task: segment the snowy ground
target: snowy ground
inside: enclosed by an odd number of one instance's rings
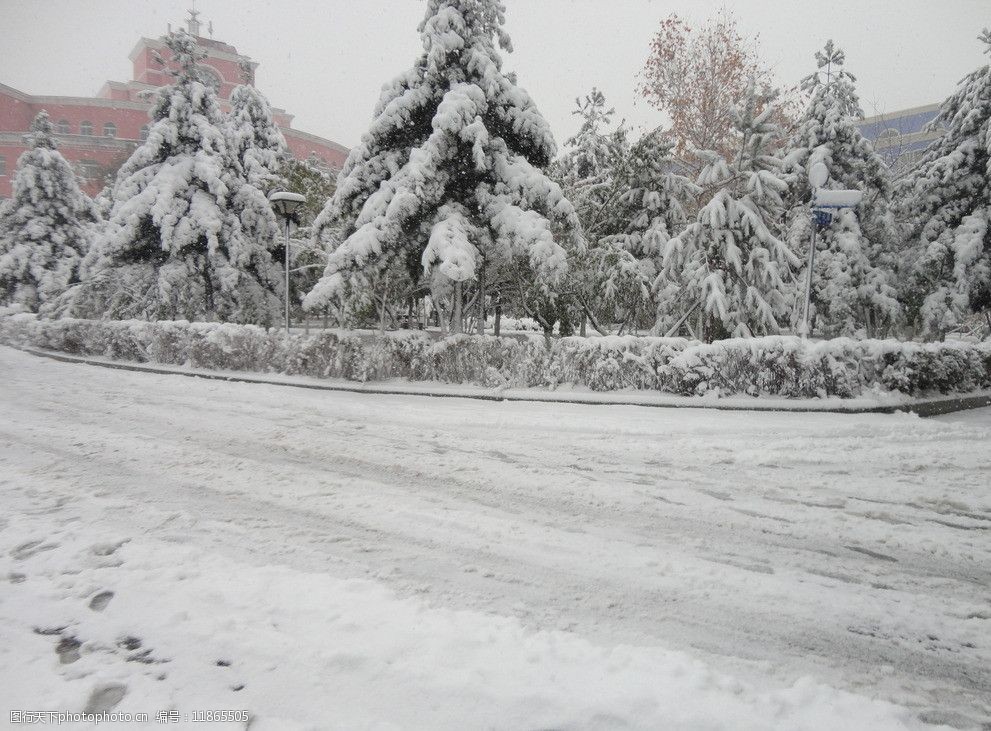
[[[192,724],[195,710],[248,709],[251,729],[462,728],[872,729],[915,728],[934,721],[967,728],[991,723],[991,409],[928,420],[908,415],[783,414],[487,402],[322,392],[125,372],[46,361],[0,346],[0,726],[11,709],[154,713],[175,708],[192,728],[245,728],[245,724]]]

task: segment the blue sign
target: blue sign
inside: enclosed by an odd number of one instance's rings
[[[826,228],[831,224],[833,216],[832,211],[824,208],[816,208],[812,210],[816,226],[819,230]]]

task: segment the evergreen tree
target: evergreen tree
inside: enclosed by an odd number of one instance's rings
[[[813,193],[807,173],[815,163],[823,163],[830,173],[826,188],[863,190],[864,200],[856,210],[844,209],[835,214],[830,225],[819,231],[812,295],[811,329],[825,336],[848,336],[860,333],[875,335],[890,331],[902,315],[893,281],[894,260],[892,249],[896,236],[890,208],[892,189],[887,167],[854,122],[863,115],[854,85],[855,77],[844,69],[845,54],[830,41],[816,55],[818,70],[803,80],[803,88],[811,94],[811,100],[790,143],[784,164],[791,175],[788,197],[788,243],[793,251],[807,254],[812,237],[810,210]]]
[[[364,305],[378,297],[383,311],[390,288],[407,294],[425,271],[438,294],[449,285],[454,291],[454,329],[458,329],[464,284],[474,281],[476,302],[483,308],[488,281],[498,278],[511,282],[523,305],[532,307],[538,297],[551,297],[567,267],[565,244],[579,245],[577,216],[559,187],[541,171],[557,152],[549,126],[512,75],[503,74],[499,48],[513,50],[504,28],[504,6],[500,0],[429,0],[426,15],[419,28],[424,50],[414,67],[384,88],[368,131],[345,163],[334,197],[316,223],[316,237],[333,246],[335,230],[344,239],[332,253],[323,278],[306,299],[307,308],[354,300]]]
[[[0,207],[0,303],[20,305],[32,311],[49,311],[54,307],[56,299],[77,281],[80,264],[90,245],[92,229],[98,218],[97,208],[79,187],[71,167],[58,150],[48,112],[42,111],[34,119],[28,139],[30,147],[19,158],[12,186],[12,197]]]
[[[227,140],[225,124],[214,90],[200,80],[196,65],[202,54],[193,37],[181,31],[166,36],[166,42],[178,67],[175,83],[160,90],[151,114],[153,122],[147,138],[119,171],[112,192],[112,211],[103,242],[86,261],[87,286],[76,308],[115,317],[210,319],[267,324],[278,320],[282,290],[282,267],[271,257],[279,227],[263,192],[250,183]]]
[[[780,161],[766,152],[780,130],[772,120],[773,113],[751,88],[744,106],[733,111],[739,151],[730,163],[716,152],[699,152],[706,162],[697,182],[711,198],[685,230],[668,241],[664,253],[664,275],[678,290],[685,309],[700,308],[702,324],[700,336],[708,342],[723,337],[745,337],[757,334],[778,332],[789,310],[793,268],[799,264],[797,258],[769,228],[768,221],[778,219],[782,206],[781,194],[788,188],[780,173]]]
[[[262,191],[269,191],[282,182],[280,173],[288,155],[288,149],[283,134],[274,121],[271,106],[263,94],[250,84],[243,84],[234,89],[230,97],[231,110],[228,116],[228,128],[229,144],[241,167],[247,182]]]
[[[626,131],[621,124],[613,133],[605,130],[615,113],[615,108],[606,109],[606,101],[602,92],[594,87],[584,99],[575,99],[576,108],[572,114],[581,118],[582,122],[578,132],[564,143],[569,150],[554,163],[554,172],[568,190],[569,196],[584,225],[587,218],[605,202],[604,193],[608,190],[611,174],[626,143]]]
[[[301,228],[313,226],[315,220],[326,207],[328,202],[333,196],[336,189],[336,177],[312,154],[307,160],[298,160],[292,157],[286,157],[278,171],[278,178],[287,191],[301,194],[307,200],[298,216]]]
[[[986,313],[991,307],[991,65],[985,65],[964,77],[955,93],[944,102],[930,128],[945,128],[943,135],[931,144],[918,167],[906,184],[906,204],[912,223],[913,239],[918,242],[918,256],[913,269],[915,296],[910,303],[922,332],[939,338],[973,313]],[[984,52],[991,54],[991,31],[985,29],[979,39],[989,47]]]
[[[577,254],[574,268],[579,301],[598,329],[598,317],[636,326],[652,324],[656,307],[652,290],[660,267],[663,248],[672,235],[680,231],[686,222],[685,206],[699,190],[688,179],[676,173],[672,153],[673,143],[667,140],[660,129],[645,134],[635,143],[630,142],[627,130],[622,124],[610,133],[601,128],[609,124],[613,110],[605,111],[605,99],[600,91],[594,89],[584,100],[576,100],[577,108],[574,113],[584,120],[579,132],[566,143],[572,148],[555,163],[555,171],[577,211],[589,246]]]

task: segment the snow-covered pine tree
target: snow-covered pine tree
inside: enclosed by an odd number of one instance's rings
[[[713,192],[712,197],[683,232],[667,241],[664,253],[664,271],[667,278],[679,287],[685,312],[700,309],[701,337],[708,342],[725,337],[745,337],[757,334],[778,332],[789,311],[793,269],[798,266],[798,259],[767,225],[779,217],[782,206],[781,194],[788,187],[780,173],[780,161],[767,153],[768,145],[779,132],[770,107],[759,113],[760,101],[752,87],[743,105],[734,110],[734,124],[738,139],[738,151],[733,161],[728,162],[716,152],[700,152],[706,162],[697,181],[704,193]]]
[[[606,333],[599,321],[610,322],[626,312],[644,308],[638,306],[650,298],[649,272],[645,272],[633,255],[619,246],[602,246],[599,242],[602,237],[615,232],[616,218],[611,215],[621,193],[616,183],[615,174],[629,147],[626,129],[622,123],[613,131],[606,131],[616,110],[606,108],[606,99],[600,90],[594,88],[583,98],[576,99],[573,114],[582,120],[577,133],[565,142],[569,150],[555,161],[550,171],[574,206],[588,246],[571,250],[569,288],[574,294],[574,298],[594,327],[602,333]]]
[[[453,284],[455,329],[459,328],[463,285],[475,280],[476,302],[483,307],[487,273],[510,277],[521,298],[552,295],[568,265],[564,244],[580,245],[577,216],[559,187],[541,171],[557,152],[549,126],[512,75],[503,74],[499,49],[513,50],[504,28],[504,4],[499,0],[429,0],[425,17],[419,28],[424,50],[414,67],[384,88],[369,129],[351,153],[339,177],[337,192],[315,224],[315,236],[333,247],[333,232],[339,230],[343,240],[331,254],[324,277],[306,298],[307,308],[319,308],[331,302],[385,303],[390,288],[407,293],[424,271],[437,285]]]
[[[944,134],[931,144],[915,172],[907,181],[905,203],[919,251],[912,271],[917,295],[910,306],[923,334],[940,338],[973,313],[987,313],[991,308],[991,65],[984,65],[965,77],[953,95],[946,99],[930,128],[944,128]],[[991,30],[985,29],[979,38],[987,47],[984,52],[991,54]]]
[[[673,154],[674,144],[659,127],[646,134],[628,148],[616,172],[615,183],[618,194],[613,214],[615,233],[600,240],[602,246],[624,250],[637,261],[642,275],[647,281],[651,293],[650,300],[642,302],[645,308],[640,316],[643,325],[660,330],[675,310],[674,295],[663,272],[663,256],[668,240],[683,231],[688,221],[687,210],[702,190],[682,174]]]
[[[19,158],[12,186],[12,197],[0,207],[0,304],[18,304],[31,311],[49,311],[59,297],[77,280],[79,267],[90,246],[92,229],[98,217],[97,209],[79,187],[71,167],[58,150],[48,113],[42,110],[32,122],[28,148]]]
[[[665,246],[670,238],[681,231],[688,222],[687,209],[701,191],[697,185],[679,172],[680,168],[673,155],[674,144],[660,127],[644,135],[630,147],[623,157],[615,174],[618,196],[613,216],[617,223],[612,239],[641,259],[650,259],[660,262]]]
[[[224,121],[215,92],[200,80],[196,64],[202,54],[193,37],[180,30],[164,39],[178,67],[174,84],[160,89],[151,114],[153,121],[146,140],[120,169],[112,190],[113,206],[105,237],[85,261],[86,286],[77,302],[77,310],[115,317],[210,319],[267,324],[278,320],[282,290],[282,267],[271,257],[278,226],[262,191],[248,183],[226,139]]]
[[[230,99],[231,109],[227,116],[229,143],[240,164],[248,182],[262,191],[268,191],[281,182],[280,172],[288,156],[288,149],[284,136],[274,121],[271,107],[266,97],[248,82],[233,89]]]
[[[285,162],[291,156],[282,132],[274,121],[271,107],[264,95],[248,82],[251,77],[249,66],[242,66],[242,76],[245,82],[234,89],[231,95],[231,111],[225,116],[228,150],[235,159],[235,170],[240,179],[229,186],[236,191],[230,203],[240,222],[246,241],[261,245],[272,257],[273,262],[285,263],[284,239],[279,235],[277,220],[268,201],[267,194],[277,188],[285,188],[287,182],[280,176]],[[257,322],[268,322],[270,318],[265,310],[267,306],[252,302],[239,319]],[[297,304],[301,297],[300,290],[292,286],[290,296]],[[299,247],[291,247],[291,269],[296,267],[295,254],[300,251]],[[280,279],[280,290],[284,283],[285,279]]]
[[[788,194],[787,239],[791,250],[800,253],[804,263],[812,237],[810,205],[813,193],[807,173],[813,164],[823,162],[829,171],[828,188],[863,190],[864,201],[856,210],[844,209],[834,216],[831,224],[818,232],[817,255],[813,277],[811,330],[825,336],[881,335],[890,331],[902,317],[894,284],[892,247],[896,238],[891,206],[892,187],[887,167],[854,122],[863,116],[855,88],[855,77],[844,69],[845,54],[830,41],[815,56],[819,69],[803,80],[803,87],[812,97],[789,144],[784,165],[791,178]],[[803,288],[807,272],[796,279]],[[794,316],[802,315],[798,307]]]
[[[660,266],[663,249],[669,238],[683,228],[687,220],[685,206],[698,190],[687,178],[676,173],[672,152],[673,146],[660,129],[645,134],[635,143],[630,142],[627,128],[622,124],[610,132],[603,128],[609,124],[613,110],[606,110],[604,95],[594,88],[583,100],[576,100],[577,109],[572,113],[583,118],[579,132],[566,143],[571,149],[555,163],[555,172],[578,213],[589,246],[577,256],[572,282],[577,284],[578,300],[596,328],[601,330],[597,317],[628,324],[649,326],[654,316],[652,288]]]
[[[606,101],[603,93],[595,87],[582,99],[576,99],[572,114],[581,118],[582,122],[578,132],[564,143],[569,150],[553,163],[553,173],[561,180],[584,226],[586,218],[601,207],[614,170],[626,144],[626,128],[621,124],[615,131],[607,132],[605,128],[610,125],[615,108],[606,109]]]

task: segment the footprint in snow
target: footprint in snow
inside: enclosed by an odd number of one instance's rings
[[[126,650],[132,651],[139,649],[142,645],[142,641],[138,638],[131,636],[126,636],[117,641],[118,646]]]
[[[59,657],[59,662],[65,665],[70,665],[79,659],[79,649],[84,644],[74,637],[63,637],[55,647],[55,652]]]
[[[46,543],[42,540],[34,540],[22,544],[11,551],[10,554],[15,560],[24,560],[44,551],[52,550],[58,547],[59,543]]]
[[[112,555],[127,541],[123,540],[115,543],[108,543],[94,544],[90,550],[94,555],[104,557]]]
[[[83,713],[88,714],[106,713],[116,707],[126,695],[128,689],[125,685],[118,683],[108,683],[96,687],[91,693]]]
[[[80,659],[80,654],[79,649],[82,643],[74,637],[62,637],[55,650],[58,655],[61,664],[71,664]]]
[[[99,612],[104,610],[114,596],[114,592],[110,591],[103,591],[93,596],[88,605],[91,610]]]

